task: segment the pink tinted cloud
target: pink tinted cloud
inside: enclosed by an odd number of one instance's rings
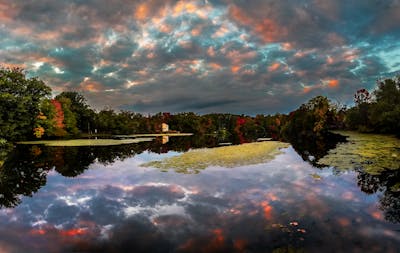
[[[136,6],[136,8],[134,12],[134,17],[138,20],[143,20],[147,18],[148,18],[149,12],[149,7],[145,2]]]
[[[92,80],[89,78],[84,78],[84,79],[80,84],[80,88],[84,91],[94,92],[98,92],[104,89],[103,85],[96,81]]]
[[[230,59],[233,64],[236,65],[242,65],[246,62],[253,59],[257,56],[257,52],[255,51],[243,51],[243,52],[239,50],[230,50],[224,55],[229,59]]]
[[[324,79],[319,83],[312,85],[308,85],[303,87],[303,93],[306,94],[314,90],[323,89],[324,89],[327,87],[331,89],[333,89],[339,87],[340,83],[341,82],[337,79]]]
[[[339,19],[339,1],[335,1],[319,0],[313,0],[313,4],[320,13],[324,16],[329,18],[330,19],[335,21]]]
[[[215,71],[221,70],[223,68],[222,65],[219,64],[214,62],[212,62],[208,64],[211,69]]]
[[[277,42],[281,40],[285,36],[287,36],[288,32],[287,28],[278,24],[275,19],[269,18],[265,18],[261,19],[251,16],[244,11],[240,8],[234,5],[229,8],[229,14],[231,19],[242,25],[247,26],[253,34],[261,39],[265,42]]]
[[[16,17],[19,12],[19,10],[15,4],[3,2],[0,2],[0,22],[2,23],[6,23],[13,22],[15,17]]]
[[[340,35],[336,33],[332,32],[330,34],[329,32],[326,38],[327,42],[327,43],[336,46],[341,46],[345,44],[345,39]]]
[[[231,68],[231,72],[235,74],[239,72],[237,71],[239,71],[241,67],[239,66],[232,66]]]
[[[293,49],[294,48],[292,44],[293,43],[287,42],[283,43],[281,43],[281,48],[285,51],[289,51]]]
[[[344,52],[341,57],[346,61],[351,62],[359,58],[359,50],[355,49],[349,49],[345,51]]]
[[[330,88],[334,88],[338,86],[339,86],[339,80],[335,79],[332,79],[328,81],[328,85]]]
[[[268,67],[268,71],[271,72],[277,71],[281,65],[280,63],[276,62],[272,64]]]

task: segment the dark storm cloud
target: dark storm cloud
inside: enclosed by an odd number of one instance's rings
[[[127,40],[129,39],[123,39],[119,40],[113,44],[103,49],[103,50],[102,54],[105,60],[109,60],[115,62],[120,62],[125,60],[130,57],[137,47],[137,43]]]
[[[400,35],[399,22],[400,0],[372,1],[325,1],[321,0],[283,1],[227,1],[166,1],[156,0],[146,1],[106,0],[96,1],[19,1],[1,0],[0,5],[0,64],[7,66],[23,66],[32,76],[38,76],[51,86],[56,93],[71,89],[81,91],[95,108],[111,107],[152,113],[160,111],[226,112],[251,114],[262,113],[289,112],[311,97],[320,94],[349,103],[355,90],[361,87],[373,88],[377,78],[390,77],[399,72],[400,44],[397,39]]]

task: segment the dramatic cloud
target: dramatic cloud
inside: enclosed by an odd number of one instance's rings
[[[361,87],[374,89],[376,79],[395,76],[400,70],[400,33],[399,24],[400,0],[372,1],[328,1],[316,0],[294,1],[270,1],[212,0],[182,1],[165,0],[137,1],[116,0],[106,1],[22,1],[0,0],[0,64],[6,66],[22,66],[33,76],[39,76],[58,93],[65,90],[80,90],[96,108],[101,109],[106,106],[145,113],[193,111],[198,113],[219,112],[244,113],[248,114],[286,112],[294,109],[312,97],[321,94],[341,103],[351,103],[353,92]]]

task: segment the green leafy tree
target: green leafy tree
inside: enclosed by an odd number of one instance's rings
[[[369,92],[365,89],[358,89],[354,96],[355,107],[349,109],[346,114],[345,121],[347,128],[363,132],[369,132],[374,131],[370,123],[369,115],[371,107],[371,97]]]
[[[33,136],[33,130],[38,119],[37,117],[40,112],[40,105],[43,99],[47,97],[51,94],[51,89],[42,81],[37,78],[28,78],[23,70],[15,68],[14,69],[0,68],[0,138],[11,140],[20,140],[34,137]]]
[[[70,104],[69,109],[74,114],[76,121],[77,127],[80,132],[90,132],[95,126],[95,113],[89,106],[85,97],[81,94],[75,91],[66,91],[56,96],[55,99],[59,100],[63,98],[67,98],[70,100]]]
[[[300,108],[290,113],[287,121],[285,125],[282,129],[282,134],[289,140],[294,138],[301,137],[308,137],[312,138],[325,136],[328,134],[329,126],[332,125],[336,118],[336,111],[327,98],[322,96],[318,96],[313,98],[306,103],[300,106]]]
[[[114,132],[116,128],[116,123],[115,119],[117,115],[115,111],[111,109],[102,109],[97,115],[95,124],[97,129],[102,133],[114,133]]]
[[[364,132],[390,133],[400,135],[400,82],[399,78],[395,78],[391,79],[387,79],[378,82],[378,86],[374,93],[375,99],[372,103],[370,94],[364,89],[358,90],[355,97],[356,106],[346,111],[345,121],[347,128]]]
[[[69,98],[65,97],[60,97],[56,100],[60,102],[62,106],[62,110],[64,115],[64,120],[63,122],[66,130],[68,134],[73,136],[78,134],[79,132],[77,125],[76,114],[72,112],[71,107],[71,101]]]
[[[372,104],[370,112],[370,120],[376,132],[387,133],[392,133],[400,135],[400,83],[399,79],[387,79],[380,82],[378,88],[374,93],[376,98],[376,102]]]

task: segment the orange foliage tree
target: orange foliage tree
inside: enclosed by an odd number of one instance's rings
[[[62,105],[58,100],[54,99],[50,101],[52,102],[51,103],[54,107],[56,112],[54,118],[55,124],[55,128],[54,135],[57,136],[64,136],[68,133],[65,131],[64,118],[64,112],[62,108]]]

